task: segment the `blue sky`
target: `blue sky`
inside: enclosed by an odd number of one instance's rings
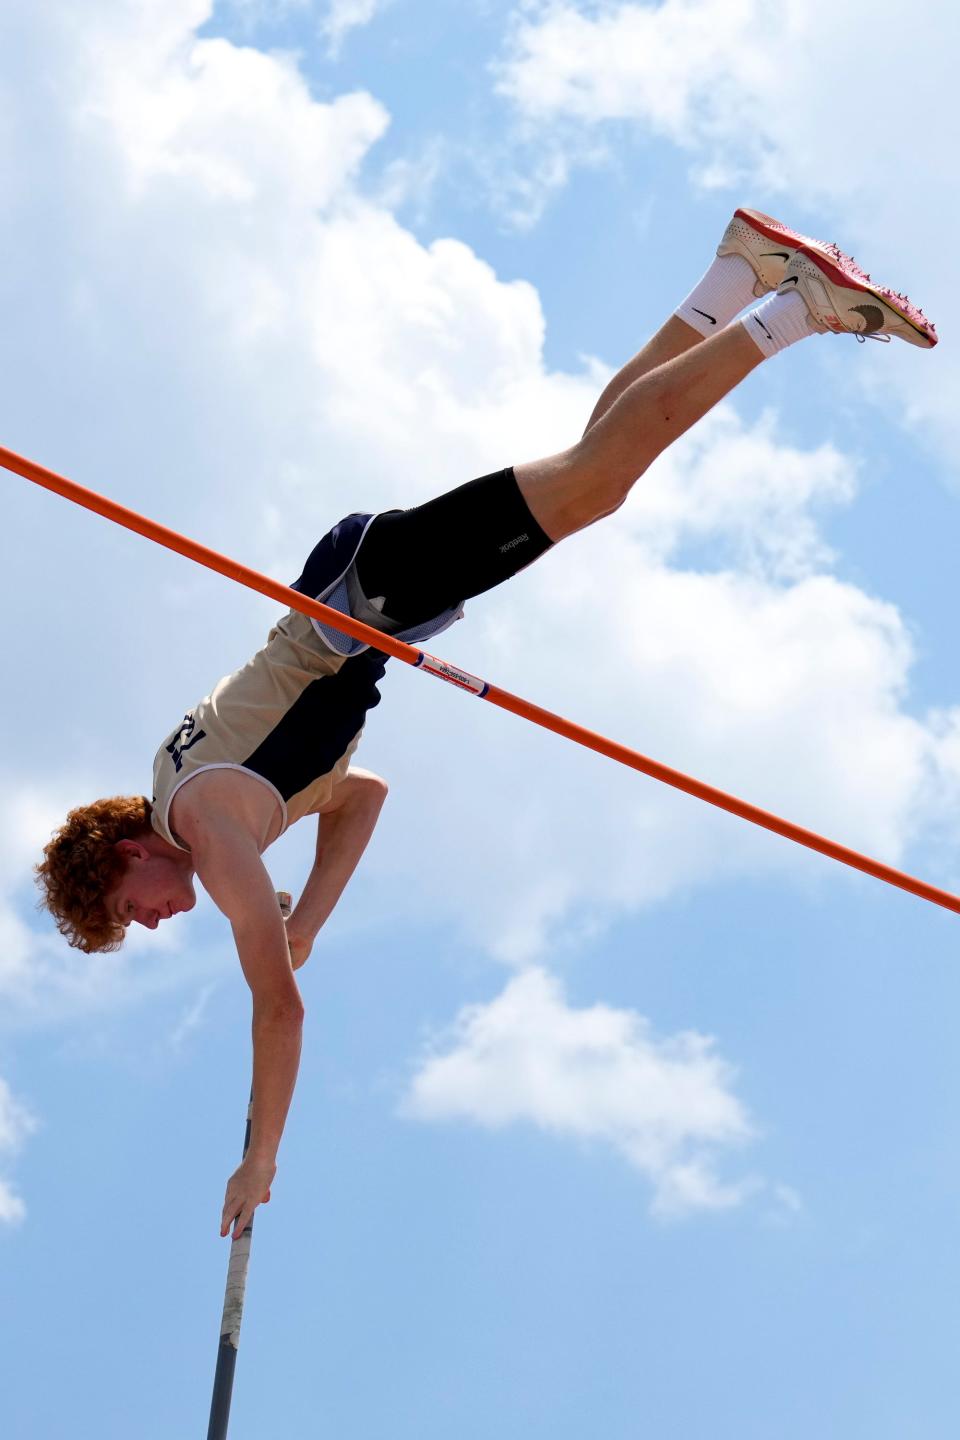
[[[733,206],[749,203],[853,250],[881,281],[909,290],[941,326],[936,353],[818,338],[771,362],[648,475],[625,509],[469,610],[440,653],[555,710],[949,888],[959,888],[960,672],[954,647],[958,308],[949,265],[958,221],[948,107],[957,22],[950,7],[703,0],[659,4],[265,0],[91,0],[84,8],[11,0],[0,19],[1,442],[282,579],[294,575],[313,538],[347,510],[412,503],[472,475],[568,445],[608,376],[672,310],[706,266]],[[307,1014],[303,1068],[271,1205],[258,1213],[231,1432],[416,1437],[732,1436],[744,1440],[951,1435],[959,1283],[955,917],[786,845],[397,666],[360,754],[392,784],[375,844],[302,975]],[[7,1325],[0,1419],[15,1440],[203,1433],[227,1256],[216,1231],[224,1183],[237,1160],[248,1079],[248,1000],[226,927],[209,903],[111,958],[70,953],[35,908],[30,865],[70,804],[147,787],[155,747],[189,705],[261,643],[273,606],[9,476],[3,589],[9,693],[0,776],[0,1258]],[[291,833],[267,857],[278,886],[295,889],[308,868],[313,836]]]

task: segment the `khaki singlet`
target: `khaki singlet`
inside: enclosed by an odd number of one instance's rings
[[[366,711],[380,701],[376,683],[382,677],[386,657],[372,649],[350,658],[335,653],[318,634],[308,617],[290,610],[271,631],[266,644],[244,667],[224,679],[191,711],[161,745],[154,762],[153,829],[171,844],[188,849],[169,827],[169,809],[174,796],[195,775],[214,768],[232,768],[254,776],[270,790],[282,809],[281,831],[328,800],[335,786],[345,775],[360,736]]]

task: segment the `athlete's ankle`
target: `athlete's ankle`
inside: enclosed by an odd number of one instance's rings
[[[754,270],[743,256],[734,255],[716,258],[702,278],[675,312],[676,316],[704,337],[717,333],[755,299],[754,288],[757,279]]]
[[[813,321],[802,297],[796,292],[772,295],[739,321],[743,328],[765,357],[769,358],[809,335],[821,333],[819,328]]]

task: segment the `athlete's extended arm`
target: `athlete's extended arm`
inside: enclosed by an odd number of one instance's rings
[[[355,869],[372,835],[387,793],[387,782],[370,772],[352,768],[335,790],[329,802],[318,811],[319,818],[316,857],[302,894],[287,923],[287,934],[294,968],[298,968],[308,957],[316,936],[336,905]]]
[[[184,837],[190,843],[198,879],[231,923],[239,958],[253,998],[253,1101],[250,1142],[245,1159],[228,1183],[221,1221],[221,1235],[226,1235],[232,1223],[234,1236],[241,1233],[259,1203],[269,1198],[269,1189],[276,1172],[276,1156],[296,1082],[301,1048],[303,1005],[291,968],[284,925],[272,883],[259,855],[255,839],[228,819],[215,816],[195,817]]]

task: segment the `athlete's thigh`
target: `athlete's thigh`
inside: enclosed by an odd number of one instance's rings
[[[511,468],[473,480],[413,509],[383,513],[372,523],[357,558],[357,575],[366,596],[386,596],[385,613],[408,621],[415,610],[434,613],[493,588],[542,555],[552,542],[529,508]]]

